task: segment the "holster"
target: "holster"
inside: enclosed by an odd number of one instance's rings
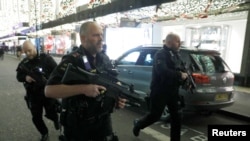
[[[25,94],[24,99],[29,110],[30,108],[31,110],[31,102],[28,95],[26,95]]]
[[[180,109],[185,107],[185,105],[184,96],[181,96],[180,94],[179,98],[180,104],[179,103]]]

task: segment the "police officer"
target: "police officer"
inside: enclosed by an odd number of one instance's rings
[[[95,70],[103,71],[112,68],[111,63],[109,59],[105,54],[101,53],[102,50],[103,34],[102,28],[95,22],[88,21],[82,24],[80,28],[80,36],[81,44],[79,48],[75,51],[68,54],[63,57],[61,63],[57,67],[53,73],[52,73],[45,89],[45,94],[47,97],[62,98],[62,107],[63,107],[60,119],[63,126],[64,132],[64,140],[71,141],[117,141],[118,139],[116,135],[114,135],[111,123],[111,113],[114,107],[124,108],[126,99],[119,98],[116,102],[115,99],[107,96],[100,100],[97,100],[97,96],[101,94],[101,91],[108,91],[105,87],[100,85],[94,84],[87,82],[83,84],[62,84],[61,81],[65,72],[66,68],[70,62],[74,67],[79,67],[85,70],[93,72]]]
[[[0,56],[1,60],[4,60],[4,50],[3,46],[1,47],[0,45]]]
[[[45,116],[49,119],[53,121],[56,129],[59,129],[59,118],[56,110],[57,106],[57,101],[58,100],[45,97],[44,90],[46,82],[50,74],[57,65],[55,61],[52,57],[42,53],[39,56],[35,47],[31,42],[27,40],[23,44],[23,50],[26,55],[26,59],[25,57],[18,65],[17,70],[16,68],[17,73],[16,77],[19,82],[23,82],[23,84],[26,90],[26,94],[25,98],[27,105],[31,112],[32,116],[32,120],[34,124],[37,129],[41,134],[41,141],[45,141],[48,140],[48,129],[45,124],[43,120],[43,109],[44,107],[46,113]]]
[[[171,120],[171,134],[170,132],[171,141],[180,141],[181,119],[181,115],[178,113],[179,107],[178,103],[180,99],[179,98],[178,91],[180,84],[180,80],[184,80],[187,79],[187,73],[180,71],[180,65],[181,61],[179,56],[180,38],[177,34],[171,33],[166,36],[165,43],[162,49],[158,51],[154,57],[154,61],[152,73],[152,79],[150,89],[151,87],[150,100],[150,112],[146,115],[140,119],[136,119],[134,122],[133,134],[138,137],[140,130],[150,125],[159,120],[166,105],[167,106],[170,114]]]

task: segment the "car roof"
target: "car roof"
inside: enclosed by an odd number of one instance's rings
[[[221,53],[216,50],[203,49],[194,47],[181,46],[180,50],[182,51],[194,53],[210,54],[217,55],[221,55],[219,54]],[[160,49],[164,46],[161,44],[144,44],[146,45],[141,45],[134,48],[132,49],[138,49],[142,48],[153,49],[158,48],[156,49]]]

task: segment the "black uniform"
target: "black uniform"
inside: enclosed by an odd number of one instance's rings
[[[43,120],[43,108],[45,108],[45,112],[46,112],[45,116],[49,119],[53,121],[54,121],[55,126],[58,126],[58,115],[56,110],[57,106],[58,103],[56,99],[53,99],[45,97],[44,90],[46,83],[47,80],[50,74],[57,65],[57,64],[52,57],[45,54],[41,54],[41,55],[34,58],[35,59],[29,60],[28,58],[24,58],[19,64],[16,70],[18,72],[17,73],[16,77],[19,82],[23,82],[23,84],[26,90],[26,94],[25,98],[27,105],[31,112],[32,116],[32,120],[34,124],[38,130],[41,134],[41,135],[45,135],[48,134],[48,129],[45,124]],[[36,80],[36,82],[34,82],[30,83],[26,82],[25,77],[28,75],[32,77],[32,78]],[[58,128],[60,127],[55,127]]]
[[[180,69],[180,65],[181,61],[179,57],[179,53],[172,50],[165,46],[161,50],[157,52],[154,58],[153,70],[152,75],[150,101],[150,113],[141,119],[136,123],[135,124],[135,128],[140,129],[142,129],[146,127],[159,120],[166,105],[168,106],[169,114],[170,112],[171,122],[171,141],[180,141],[181,116],[179,112],[179,105],[178,103],[180,99],[179,98],[178,90],[180,85],[181,76]]]
[[[111,113],[114,107],[115,103],[115,99],[107,96],[100,100],[93,98],[87,97],[81,94],[78,95],[62,99],[62,106],[63,108],[60,119],[62,124],[64,128],[64,135],[67,141],[114,141],[118,138],[114,136],[111,121],[111,117],[110,113]],[[61,84],[61,80],[65,72],[65,70],[70,62],[73,66],[77,66],[85,70],[89,71],[96,70],[101,71],[106,70],[111,68],[112,66],[109,59],[106,55],[102,53],[98,53],[95,58],[90,54],[81,46],[77,50],[63,57],[62,61],[51,75],[47,85]],[[90,84],[90,82],[86,82],[86,84]]]
[[[4,58],[4,47],[0,47],[0,57],[2,61]]]

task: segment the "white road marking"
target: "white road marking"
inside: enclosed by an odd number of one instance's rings
[[[140,131],[151,136],[156,139],[158,140],[156,141],[170,141],[170,137],[167,136],[157,131],[152,129],[153,128],[146,127],[148,128],[144,128],[144,129]]]
[[[182,127],[184,127],[190,130],[199,134],[204,135],[204,133],[194,129],[190,128],[186,126],[182,125]]]

